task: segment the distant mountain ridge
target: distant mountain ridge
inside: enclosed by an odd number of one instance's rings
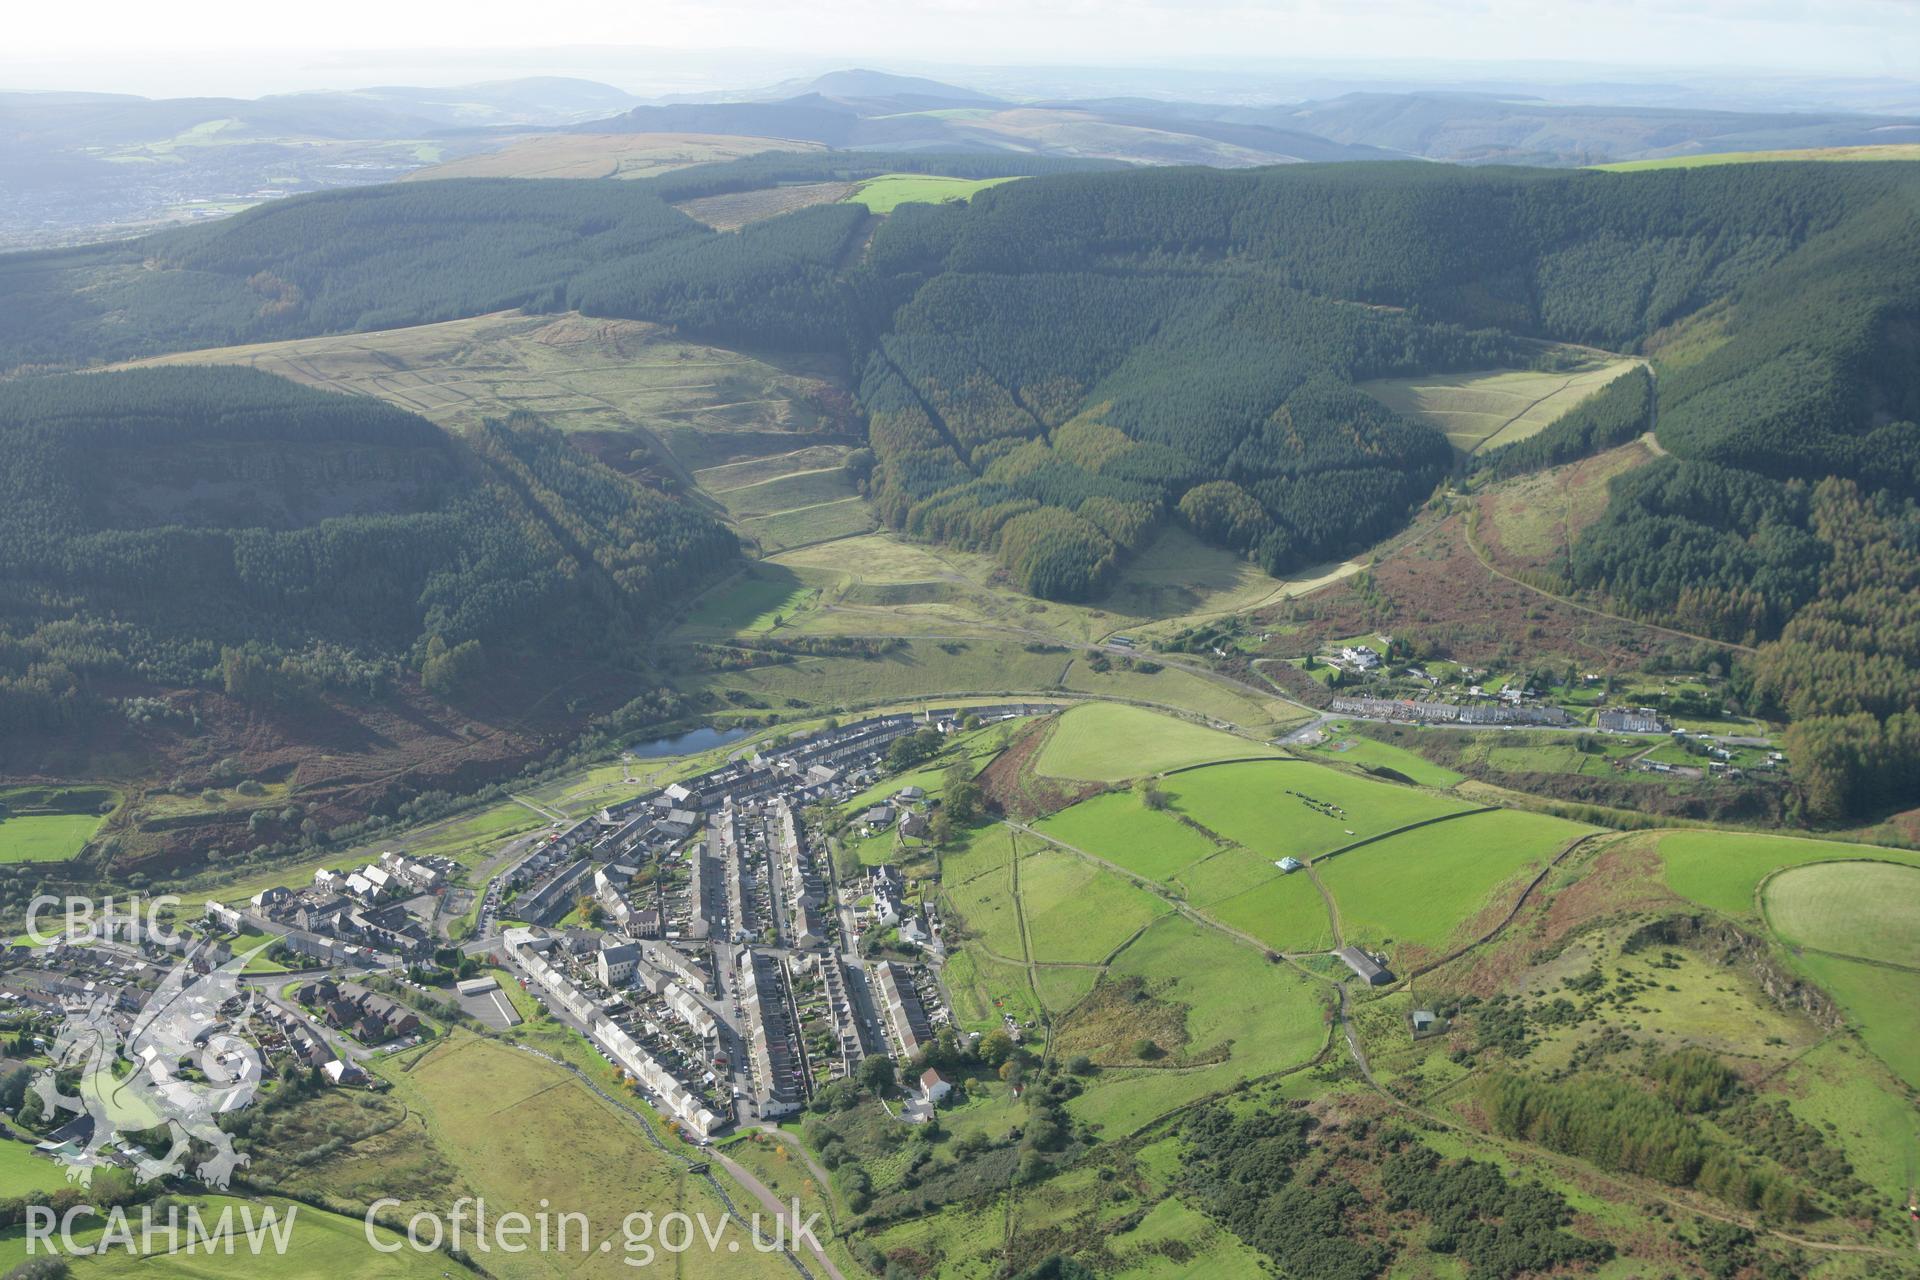
[[[1733,111],[1658,104],[1654,87],[1594,82],[1558,91],[1607,98],[1608,102],[1551,101],[1538,94],[1425,89],[1361,90],[1296,102],[1201,102],[1139,93],[1036,99],[990,92],[937,79],[855,67],[755,88],[647,99],[596,81],[550,75],[446,87],[385,86],[264,97],[155,99],[98,93],[0,93],[0,249],[70,244],[227,214],[279,196],[396,179],[443,163],[493,153],[537,133],[713,135],[738,155],[742,139],[765,138],[770,151],[800,143],[839,150],[940,154],[1019,154],[1137,164],[1244,168],[1271,164],[1402,159],[1565,167],[1704,154],[1920,142],[1920,118],[1840,112]],[[609,159],[597,173],[620,177],[625,166]],[[1193,91],[1193,81],[1175,75],[1164,83]]]

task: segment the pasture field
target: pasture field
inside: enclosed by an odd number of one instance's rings
[[[1468,810],[1470,804],[1395,784],[1372,780],[1297,759],[1221,764],[1172,775],[1162,783],[1179,814],[1269,860],[1288,855],[1307,858],[1420,821]]]
[[[1091,967],[1050,966],[1043,964],[1034,970],[1034,979],[1042,1005],[1055,1015],[1070,1009],[1085,999],[1097,981],[1099,971]]]
[[[0,1197],[23,1199],[36,1192],[50,1192],[67,1186],[65,1166],[50,1158],[36,1154],[32,1144],[24,1141],[0,1140]]]
[[[995,692],[1042,693],[1056,689],[1064,658],[1059,654],[1032,653],[1019,644],[1006,641],[947,642],[953,647],[918,638],[879,656],[802,656],[790,662],[714,674],[695,673],[682,680],[686,690],[713,689],[751,708],[754,699],[766,707],[816,708],[822,711],[905,701],[947,701],[946,696]],[[768,630],[778,608],[771,605],[755,621]]]
[[[1512,904],[1521,877],[1543,866],[1566,842],[1595,829],[1547,815],[1515,810],[1499,810],[1457,818],[1393,836],[1323,861],[1315,869],[1336,903],[1347,940],[1383,946],[1409,957],[1411,948],[1433,953],[1490,925]]]
[[[1097,855],[1148,880],[1171,885],[1181,870],[1220,851],[1220,846],[1164,811],[1149,810],[1138,796],[1128,793],[1106,793],[1093,797],[1034,823],[1035,829],[1065,843]]]
[[[0,864],[37,863],[66,861],[78,855],[99,829],[103,820],[98,814],[20,814],[0,819]]]
[[[1180,873],[1176,886],[1195,906],[1207,907],[1234,897],[1282,876],[1274,860],[1236,845],[1230,845],[1218,853],[1189,866]]]
[[[489,177],[544,179],[640,179],[695,165],[756,155],[776,147],[769,139],[717,134],[660,133],[548,133],[515,138],[499,149],[453,159],[406,175],[401,181]],[[779,150],[800,151],[820,149],[818,144],[801,141],[779,142]]]
[[[968,938],[962,946],[967,951],[981,946],[990,954],[983,958],[1024,964],[1026,952],[1012,893],[1012,858],[1017,850],[1030,851],[1039,843],[1003,827],[986,826],[973,832],[964,848],[941,855],[941,893],[949,911],[962,919]]]
[[[1365,768],[1389,769],[1419,785],[1446,789],[1464,780],[1464,775],[1428,760],[1414,751],[1349,731],[1350,726],[1335,723],[1327,726],[1323,741],[1307,749],[1306,753],[1314,758],[1345,763]]]
[[[1085,669],[1067,653],[1004,637],[946,641],[919,636],[888,652],[872,656],[803,656],[789,662],[715,673],[686,670],[676,681],[688,693],[710,690],[749,712],[773,708],[826,714],[881,704],[920,705],[1004,694],[1026,697],[1079,693],[1095,699],[1139,699],[1150,695],[1158,705],[1217,718],[1266,734],[1295,714],[1292,704],[1238,692],[1232,687],[1170,667],[1153,676],[1115,669],[1107,674]],[[773,629],[774,614],[787,618],[786,608],[811,608],[807,586],[795,585],[783,593],[742,600],[704,599],[678,638],[743,634],[749,626],[787,636],[786,624]],[[1260,745],[1249,742],[1249,754],[1259,754]],[[716,622],[727,624],[726,631],[707,625]]]
[[[1218,900],[1202,901],[1197,895],[1193,899],[1205,914],[1225,925],[1251,935],[1277,951],[1292,953],[1330,949],[1334,940],[1325,901],[1304,872],[1281,874],[1267,863],[1265,879],[1253,887]]]
[[[1836,999],[1847,1014],[1848,1024],[1857,1030],[1862,1042],[1911,1088],[1920,1090],[1920,974],[1888,969],[1879,965],[1809,951],[1798,954],[1793,963]]]
[[[1794,867],[1770,878],[1762,889],[1762,906],[1769,925],[1789,945],[1905,966],[1920,972],[1920,868],[1873,862],[1831,862]]]
[[[841,202],[862,204],[873,214],[888,214],[903,203],[939,203],[970,200],[977,192],[1015,179],[1009,178],[968,179],[930,175],[908,174],[889,174],[860,182]]]
[[[1166,915],[1120,952],[1109,967],[1108,980],[1137,980],[1149,994],[1149,1007],[1173,1013],[1184,1025],[1185,1044],[1168,1065],[1116,1067],[1101,1071],[1087,1090],[1068,1104],[1070,1111],[1114,1139],[1194,1099],[1310,1061],[1326,1042],[1326,988],[1287,965],[1270,962],[1254,949],[1182,917]],[[1136,1033],[1123,1018],[1111,1025],[1115,1043],[1091,1047],[1095,1062],[1131,1057],[1130,1041]],[[1057,1028],[1056,1035],[1065,1044],[1071,1032]]]
[[[785,453],[718,465],[695,472],[694,479],[716,499],[766,554],[870,532],[877,522],[842,465],[851,449],[845,445],[812,445]]]
[[[1002,1014],[1011,1014],[1023,1021],[1038,1019],[1041,1010],[1023,967],[996,961],[980,953],[978,948],[963,947],[949,958],[943,976],[955,1001],[955,1012],[961,1026],[968,1029],[984,1031],[1002,1026]]]
[[[1157,895],[1135,888],[1117,875],[1071,853],[1047,846],[1021,856],[1019,868],[1019,894],[1035,961],[1042,963],[1098,963],[1133,934],[1170,909]]]
[[[1634,359],[1589,359],[1572,371],[1498,370],[1375,380],[1359,383],[1359,388],[1396,411],[1437,428],[1462,456],[1526,438],[1552,423],[1584,399],[1640,362]]]
[[[1529,1060],[1538,1070],[1552,1072],[1578,1065],[1577,1054],[1593,1044],[1595,1033],[1622,1032],[1668,1052],[1691,1045],[1709,1050],[1756,1076],[1785,1069],[1822,1040],[1825,1031],[1809,1018],[1772,1000],[1751,972],[1687,947],[1625,949],[1637,923],[1625,922],[1585,930],[1554,958],[1528,968],[1523,979],[1527,991],[1544,999],[1567,995],[1564,980],[1598,970],[1609,983],[1631,983],[1632,996],[1619,1002],[1604,1000],[1595,1005],[1590,1022],[1539,1028]],[[1522,950],[1530,943],[1522,936],[1512,944]],[[1456,963],[1471,967],[1480,953]]]
[[[1036,760],[1035,771],[1049,776],[1094,782],[1112,782],[1220,760],[1262,756],[1280,757],[1279,750],[1260,743],[1135,707],[1091,702],[1071,709],[1062,716]]]
[[[1522,771],[1564,773],[1595,777],[1612,777],[1617,773],[1611,762],[1613,755],[1585,753],[1570,745],[1553,745],[1518,747],[1490,745],[1485,754],[1486,763],[1493,768],[1508,772]]]
[[[561,1068],[501,1043],[457,1032],[420,1055],[410,1069],[379,1063],[400,1099],[423,1115],[427,1132],[458,1167],[466,1183],[500,1209],[536,1212],[544,1196],[586,1215],[597,1239],[612,1234],[617,1244],[611,1253],[523,1253],[507,1276],[611,1276],[631,1273],[618,1248],[619,1223],[637,1206],[672,1206],[717,1221],[725,1211],[708,1187],[646,1141],[633,1120],[609,1107]],[[784,1258],[755,1252],[743,1240],[740,1253],[719,1252],[703,1259],[703,1274],[759,1278],[792,1274]]]
[[[1792,161],[1847,162],[1852,161],[1892,161],[1920,159],[1920,144],[1910,143],[1734,152],[1706,153],[1624,161],[1591,166],[1596,169],[1614,172],[1633,172],[1657,169],[1702,167],[1727,164]]]
[[[1920,867],[1920,853],[1808,838],[1725,831],[1671,831],[1660,838],[1659,849],[1669,887],[1683,897],[1736,919],[1756,921],[1760,918],[1755,890],[1770,872],[1810,863],[1866,858],[1880,859]]]

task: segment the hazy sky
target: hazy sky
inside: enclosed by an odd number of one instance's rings
[[[472,78],[459,68],[511,60],[564,74],[592,64],[591,46],[741,51],[743,68],[783,57],[851,62],[909,59],[925,62],[1193,65],[1209,60],[1418,59],[1532,63],[1562,61],[1646,67],[1742,67],[1908,78],[1920,67],[1920,0],[1400,0],[736,0],[568,0],[556,5],[507,0],[332,0],[317,6],[257,0],[93,0],[85,4],[10,4],[0,45],[0,87],[223,93],[353,86],[384,65],[411,71],[445,65],[444,81]],[[639,57],[617,83],[636,92],[656,91],[673,69]],[[437,59],[434,50],[465,51],[464,57]]]

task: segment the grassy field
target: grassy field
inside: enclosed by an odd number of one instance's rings
[[[648,1144],[634,1121],[608,1107],[560,1068],[503,1044],[460,1033],[430,1049],[409,1069],[382,1066],[400,1099],[424,1115],[427,1132],[458,1166],[467,1183],[499,1210],[535,1212],[544,1200],[588,1216],[595,1241],[612,1234],[617,1246],[611,1253],[524,1253],[510,1276],[611,1276],[632,1273],[621,1261],[618,1226],[628,1213],[648,1207],[703,1212],[716,1222],[725,1211],[706,1185]],[[743,1240],[739,1253],[700,1254],[701,1275],[767,1277],[792,1274],[784,1258],[752,1251]]]
[[[1036,829],[1065,843],[1097,855],[1149,880],[1170,885],[1184,868],[1221,850],[1219,845],[1166,812],[1147,809],[1140,798],[1129,793],[1109,793],[1095,796],[1036,822]]]
[[[1429,761],[1413,751],[1348,731],[1350,726],[1335,723],[1326,727],[1326,738],[1306,751],[1311,757],[1375,769],[1389,769],[1417,784],[1444,789],[1464,780],[1464,775]]]
[[[687,632],[731,636],[764,632],[799,612],[816,598],[817,590],[789,571],[770,565],[754,565],[708,590],[696,600],[684,623]]]
[[[50,1158],[35,1154],[33,1146],[29,1142],[6,1140],[0,1142],[0,1197],[25,1198],[33,1193],[59,1190],[67,1185],[64,1166]]]
[[[1069,1110],[1111,1138],[1133,1131],[1153,1119],[1204,1095],[1230,1090],[1243,1081],[1275,1073],[1311,1060],[1325,1042],[1326,988],[1289,967],[1267,961],[1259,952],[1179,916],[1160,919],[1113,960],[1109,978],[1138,980],[1155,1008],[1170,1009],[1184,1029],[1185,1043],[1168,1065],[1103,1069],[1088,1090],[1069,1104]],[[1122,1017],[1110,1025],[1111,1044],[1087,1046],[1095,1062],[1130,1056],[1136,1026]],[[1071,1031],[1059,1031],[1063,1044],[1070,1039]]]
[[[1793,161],[1892,161],[1920,159],[1920,144],[1896,144],[1738,152],[1710,153],[1616,162],[1591,167],[1614,172],[1635,172],[1655,169],[1688,168],[1741,163]]]
[[[1515,899],[1521,878],[1544,865],[1563,844],[1594,829],[1545,815],[1513,810],[1503,810],[1462,817],[1403,833],[1326,860],[1316,870],[1336,902],[1347,941],[1386,948],[1409,960],[1416,950],[1430,954],[1493,925]]]
[[[1759,920],[1756,888],[1770,872],[1802,864],[1870,857],[1920,867],[1920,853],[1797,837],[1709,831],[1677,831],[1661,836],[1659,847],[1668,885],[1679,895],[1737,919]]]
[[[1139,708],[1110,704],[1086,704],[1065,712],[1036,761],[1036,771],[1049,776],[1088,781],[1113,782],[1196,764],[1254,756],[1280,756],[1277,748]]]
[[[964,845],[941,855],[941,894],[951,910],[963,919],[969,944],[976,942],[990,954],[984,959],[1025,964],[1025,945],[1013,899],[1012,860],[1016,852],[1032,852],[1041,843],[1001,827],[989,826],[970,833]]]
[[[1099,1274],[1164,1278],[1181,1273],[1164,1269],[1177,1256],[1197,1267],[1212,1261],[1219,1269],[1190,1274],[1233,1277],[1260,1275],[1259,1256],[1193,1210],[1141,1216],[1142,1200],[1116,1189],[1109,1170],[1081,1167],[1018,1191],[981,1197],[978,1201],[885,1225],[873,1239],[884,1253],[934,1261],[912,1273],[949,1280],[989,1280],[1012,1273],[1003,1266],[1008,1259],[1033,1260],[1066,1246],[1080,1233],[1093,1233],[1128,1268],[1123,1274],[1104,1270]]]
[[[266,933],[247,928],[230,939],[229,943],[236,956],[251,952],[258,948],[263,948],[246,963],[243,973],[270,973],[287,972],[287,966],[269,957],[264,948],[283,935]]]
[[[633,179],[649,177],[693,165],[728,160],[765,152],[774,145],[768,139],[714,134],[639,133],[600,134],[555,133],[516,138],[497,150],[451,160],[407,175],[402,181],[486,177],[590,179],[608,178]],[[778,145],[780,150],[799,151],[819,149],[818,144],[785,140]]]
[[[994,178],[973,180],[932,175],[893,174],[862,181],[843,202],[864,204],[871,213],[888,214],[903,203],[941,203],[958,200],[968,200],[979,191],[1014,179]]]
[[[985,1031],[1002,1025],[1002,1014],[1011,1014],[1023,1021],[1039,1018],[1041,1008],[1023,967],[999,961],[978,953],[978,949],[963,949],[950,957],[942,975],[955,1001],[955,1012],[961,1026],[967,1029]]]
[[[1808,952],[1796,957],[1796,964],[1840,1003],[1864,1044],[1911,1088],[1920,1089],[1920,975],[1890,971],[1874,964]]]
[[[1776,934],[1788,944],[1920,969],[1920,868],[1868,862],[1831,862],[1787,869],[1767,881],[1762,895],[1765,917]]]
[[[1141,699],[1231,723],[1267,735],[1309,713],[1290,704],[1169,667],[1152,676],[1116,668],[1104,674],[1087,668],[1071,654],[1001,637],[941,641],[921,636],[879,656],[802,656],[793,661],[719,673],[684,671],[677,681],[688,693],[711,690],[744,710],[780,709],[825,714],[882,704],[944,702],[960,697],[996,695],[1043,696],[1065,692],[1101,699]],[[742,595],[731,600],[718,593],[701,600],[679,638],[713,635],[723,623],[726,634],[809,634],[803,629],[790,629],[789,610],[811,606],[803,584],[782,591],[742,588]],[[1258,744],[1249,743],[1249,754],[1258,754]]]
[[[1157,895],[1135,888],[1115,874],[1073,854],[1046,846],[1020,858],[1019,893],[1034,961],[1045,963],[1095,963],[1103,960],[1130,936],[1170,909]]]
[[[216,1236],[213,1245],[197,1239],[191,1256],[166,1228],[166,1211],[156,1209],[152,1237],[143,1241],[137,1207],[129,1211],[132,1246],[113,1245],[107,1252],[75,1262],[73,1275],[130,1280],[158,1275],[190,1277],[200,1280],[256,1280],[335,1280],[343,1274],[379,1280],[437,1280],[459,1269],[444,1254],[403,1248],[387,1254],[370,1248],[363,1221],[276,1197],[244,1200],[225,1196],[182,1196],[181,1219],[184,1226],[187,1204],[196,1207],[207,1230],[215,1230],[225,1209],[233,1212],[229,1234]],[[291,1240],[285,1253],[274,1252],[270,1233],[261,1230],[262,1253],[255,1257],[245,1233],[244,1209],[252,1212],[256,1225],[270,1209],[282,1223],[292,1216]],[[21,1227],[0,1232],[0,1266],[15,1267],[29,1258]],[[96,1225],[74,1230],[75,1242],[89,1246],[99,1241],[104,1229]],[[384,1244],[403,1242],[404,1238],[381,1227],[374,1234]]]
[[[1238,880],[1214,881],[1196,873],[1190,897],[1210,917],[1261,940],[1273,950],[1292,953],[1331,948],[1333,941],[1330,919],[1324,900],[1305,873],[1280,874],[1265,863],[1251,877],[1259,881],[1251,888],[1214,896],[1217,888],[1237,888]],[[1194,872],[1203,873],[1216,864],[1205,864]]]
[[[1216,765],[1174,775],[1163,783],[1179,814],[1264,858],[1309,857],[1428,818],[1466,811],[1468,804],[1395,784],[1367,779],[1303,761],[1250,762]]]
[[[1892,1203],[1908,1191],[1915,1171],[1915,1151],[1920,1149],[1920,1115],[1904,1095],[1903,1086],[1890,1075],[1884,1064],[1848,1037],[1836,1037],[1818,1045],[1793,1064],[1782,1082],[1792,1112],[1805,1121],[1827,1129],[1841,1140],[1858,1176]]]
[[[78,855],[100,827],[103,819],[95,814],[24,814],[0,819],[0,864],[65,861]]]
[[[1500,370],[1367,381],[1360,388],[1400,413],[1436,427],[1463,456],[1520,440],[1544,428],[1598,389],[1640,362],[1630,359],[1609,360],[1593,359],[1574,371]]]

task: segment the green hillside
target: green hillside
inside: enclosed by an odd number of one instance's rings
[[[1653,427],[1668,456],[1620,480],[1607,517],[1586,528],[1555,573],[1618,607],[1741,645],[1773,641],[1826,590],[1829,625],[1804,629],[1803,654],[1757,690],[1768,706],[1798,717],[1869,715],[1877,726],[1920,705],[1909,639],[1891,595],[1864,613],[1825,569],[1847,557],[1842,511],[1864,503],[1887,528],[1905,528],[1898,504],[1920,492],[1920,221],[1920,165],[1747,164],[1626,174],[1391,164],[1046,173],[980,191],[968,202],[902,205],[875,229],[860,205],[818,205],[718,234],[666,202],[790,181],[862,178],[878,160],[825,152],[714,164],[632,184],[463,181],[376,188],[280,202],[226,222],[90,250],[0,259],[0,285],[17,304],[0,317],[0,365],[75,362],[160,349],[426,321],[512,306],[654,321],[734,349],[828,353],[846,360],[872,446],[846,472],[881,522],[911,537],[993,554],[1020,591],[1059,601],[1098,597],[1130,555],[1172,522],[1277,574],[1357,554],[1400,527],[1456,465],[1444,435],[1358,391],[1358,382],[1537,365],[1543,339],[1652,356],[1650,379],[1624,379],[1546,430],[1486,456],[1497,475],[1571,459]],[[1901,669],[1848,697],[1808,698],[1798,692],[1832,652],[1895,655]],[[1841,774],[1906,730],[1836,728],[1805,744]],[[881,169],[975,179],[1035,171],[1028,161],[964,157]],[[826,522],[763,532],[768,545],[787,547],[865,526],[836,506]],[[1886,787],[1823,792],[1822,809],[1837,813]],[[1805,484],[1827,476],[1860,488],[1814,503]]]

